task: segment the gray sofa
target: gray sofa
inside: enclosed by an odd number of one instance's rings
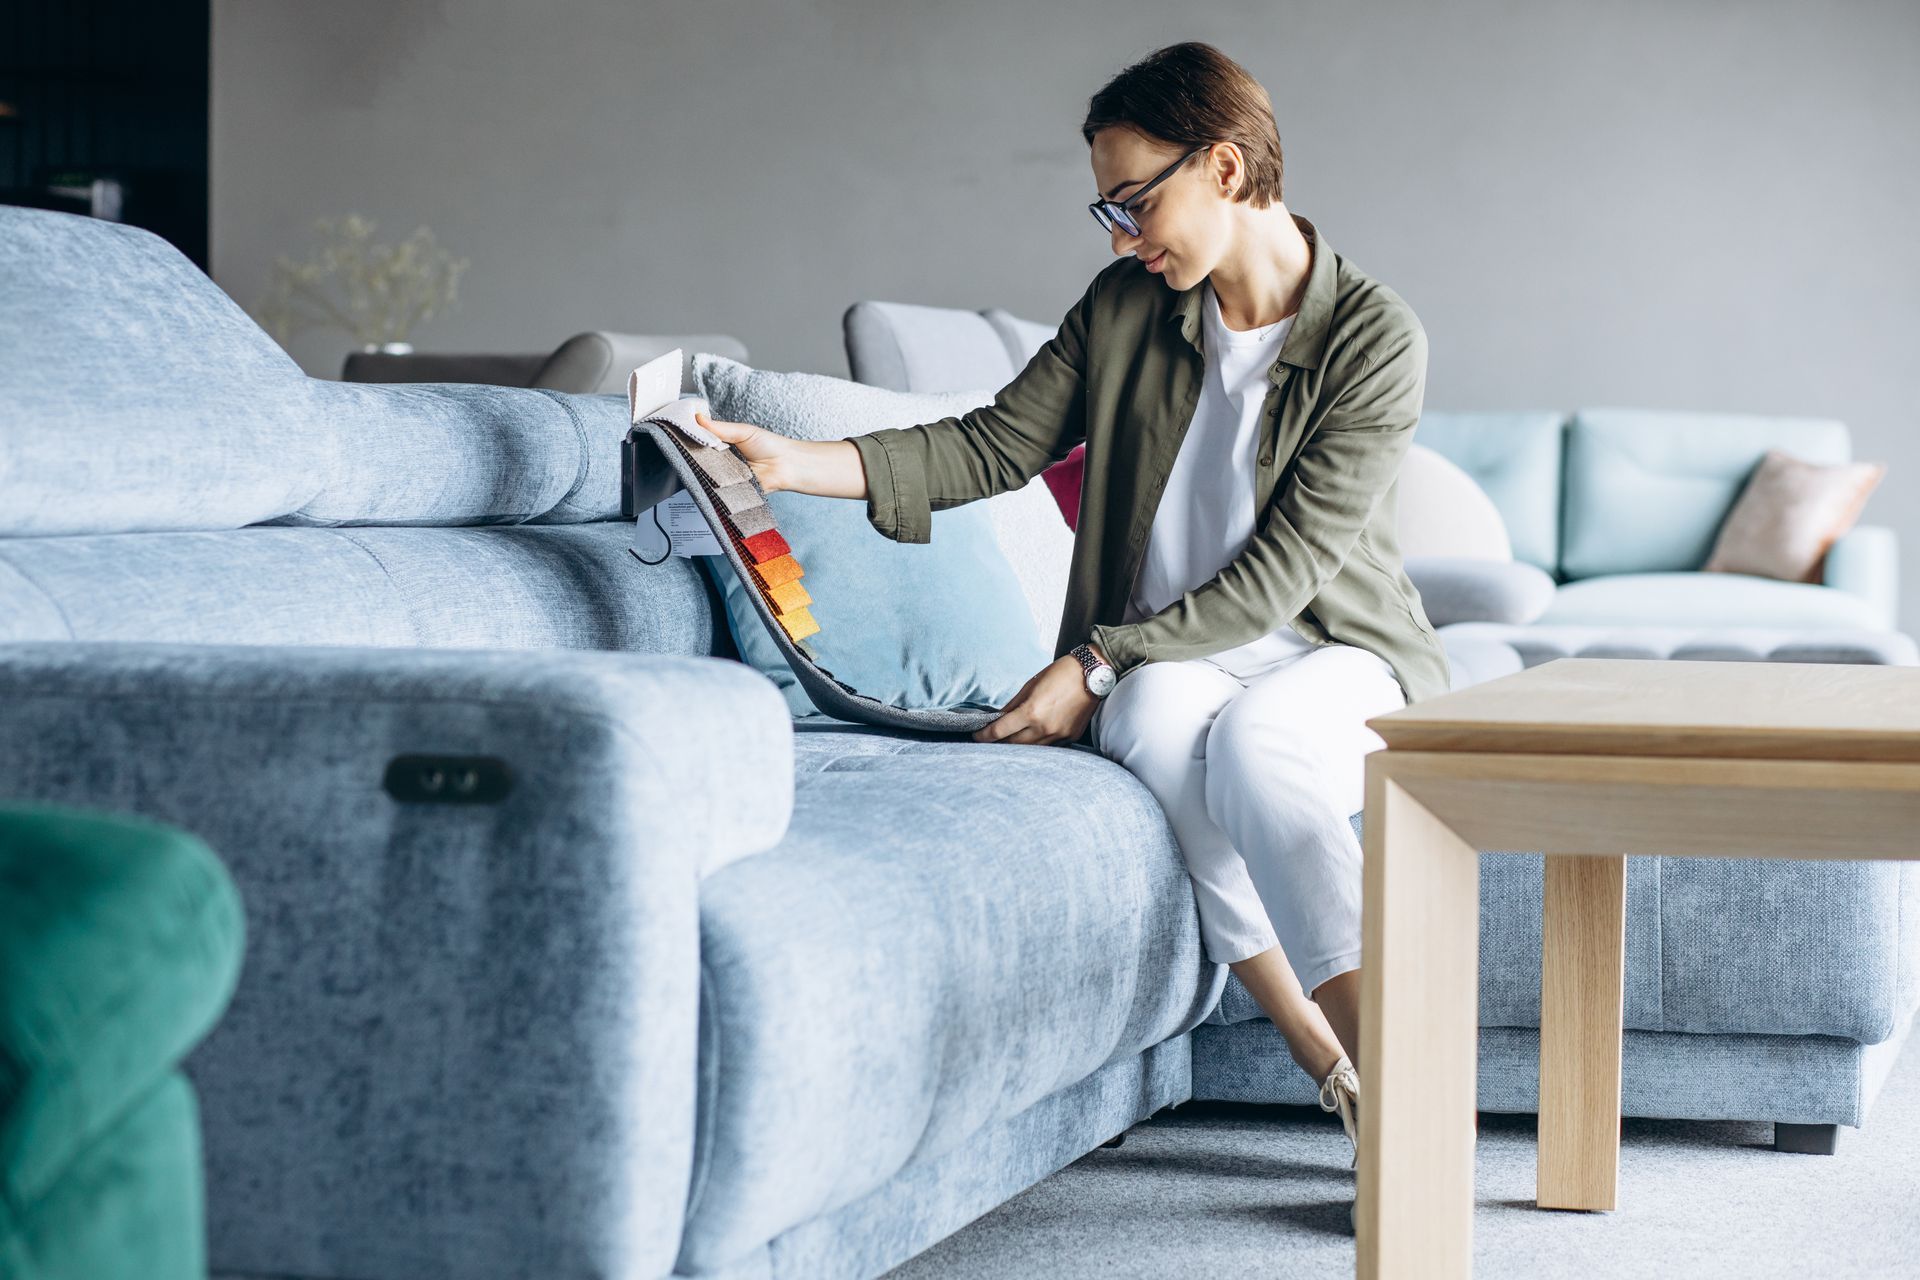
[[[736,660],[713,585],[689,560],[640,565],[617,512],[623,397],[465,384],[368,385],[310,380],[192,264],[145,231],[67,215],[0,208],[0,712],[0,772],[8,798],[90,804],[170,820],[223,849],[250,921],[243,975],[226,1019],[186,1064],[202,1101],[210,1259],[214,1272],[382,1280],[425,1276],[875,1276],[1159,1109],[1196,1097],[1285,1094],[1278,1041],[1224,997],[1226,970],[1204,963],[1190,890],[1166,819],[1137,779],[1095,753],[793,721],[773,683]],[[1912,882],[1893,865],[1711,864],[1644,859],[1631,879],[1628,1108],[1639,1112],[1857,1124],[1909,1022],[1915,995]],[[1538,928],[1537,869],[1487,875],[1483,1102],[1500,1109],[1529,1105]]]

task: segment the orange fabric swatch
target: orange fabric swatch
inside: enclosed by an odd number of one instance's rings
[[[804,607],[812,602],[812,598],[800,581],[796,579],[773,587],[764,593],[777,611],[785,611]]]
[[[768,588],[798,579],[804,575],[804,571],[797,560],[790,555],[784,555],[774,559],[750,566],[754,573]]]

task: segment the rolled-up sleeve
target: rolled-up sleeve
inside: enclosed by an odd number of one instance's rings
[[[885,428],[851,438],[865,469],[868,495],[867,518],[877,531],[895,541],[923,543],[931,539],[931,513],[1022,487],[1046,467],[1061,460],[1085,437],[1086,389],[1089,326],[1099,289],[1113,267],[1102,271],[1064,317],[1057,331],[990,403],[963,414],[908,428]]]
[[[1356,375],[1341,389],[1276,489],[1261,525],[1242,552],[1211,578],[1158,612],[1137,622],[1092,626],[1090,637],[1121,676],[1145,662],[1202,657],[1244,644],[1292,621],[1337,573],[1399,471],[1421,414],[1427,359],[1427,339],[1415,320],[1393,339],[1367,355]]]

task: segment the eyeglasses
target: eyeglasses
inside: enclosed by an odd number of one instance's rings
[[[1156,186],[1170,176],[1193,155],[1208,148],[1213,144],[1200,144],[1167,167],[1124,201],[1118,202],[1102,199],[1093,202],[1088,206],[1099,225],[1110,232],[1116,224],[1130,236],[1141,235],[1141,229],[1131,210],[1132,206]]]

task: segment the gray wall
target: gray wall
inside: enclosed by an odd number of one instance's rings
[[[1912,349],[1920,329],[1920,4],[1888,3],[1369,3],[1343,6],[985,1],[939,6],[829,0],[643,5],[598,1],[214,0],[212,98],[213,276],[252,307],[275,254],[301,250],[312,216],[357,209],[397,237],[422,221],[473,263],[458,308],[420,330],[421,349],[543,351],[583,328],[734,333],[762,367],[846,374],[839,317],[861,297],[985,307],[1056,321],[1112,252],[1085,209],[1092,178],[1077,127],[1089,95],[1126,62],[1182,38],[1211,40],[1247,65],[1272,93],[1287,157],[1286,202],[1414,306],[1430,335],[1429,407],[1452,409],[1628,405],[1838,416],[1854,428],[1857,455],[1892,467],[1864,516],[1903,531],[1905,629],[1920,631],[1920,441],[1910,426],[1920,391]],[[345,340],[316,334],[291,343],[309,371],[336,374]]]

